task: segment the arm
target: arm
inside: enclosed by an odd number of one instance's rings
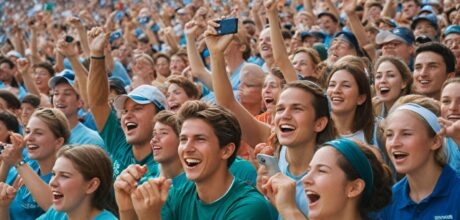
[[[13,187],[6,184],[7,183],[0,182],[0,219],[5,220],[9,220],[9,207],[14,198],[15,198],[17,190]]]
[[[23,165],[16,167],[18,172],[21,177],[24,184],[28,189],[37,203],[43,210],[47,210],[52,204],[52,193],[51,189],[48,184],[44,182],[30,166],[27,163]]]
[[[77,29],[80,40],[80,42],[83,52],[83,57],[87,58],[90,54],[89,44],[87,35],[85,27],[84,27],[79,18],[75,17],[71,17],[73,18],[70,18],[69,22]]]
[[[324,0],[325,3],[327,8],[328,8],[328,11],[332,13],[338,19],[340,18],[340,13],[339,11],[335,5],[331,0]]]
[[[267,15],[269,20],[270,26],[270,32],[271,42],[273,50],[274,59],[276,64],[282,72],[287,82],[289,82],[297,80],[297,75],[295,70],[290,60],[282,37],[282,33],[280,28],[280,24],[278,16],[277,5],[277,0],[271,1],[264,1],[264,4],[267,10]]]
[[[396,14],[396,6],[394,0],[387,0],[384,5],[383,9],[381,13],[381,16],[385,16],[390,18],[394,18]]]
[[[76,42],[69,43],[64,41],[65,40],[61,39],[57,42],[57,48],[56,48],[58,52],[59,53],[67,57],[70,63],[71,67],[74,72],[79,85],[79,91],[78,91],[84,104],[84,106],[87,106],[88,101],[88,97],[86,89],[87,85],[87,82],[88,72],[80,62],[78,54],[78,51],[76,47]]]
[[[313,5],[312,0],[303,0],[304,11],[307,11],[305,12],[312,14],[310,15],[314,15],[313,9]]]
[[[262,6],[262,0],[255,0],[254,3],[253,7],[251,11],[252,16],[254,21],[256,25],[256,32],[259,33],[264,29],[264,23],[260,15],[260,9]]]
[[[360,47],[364,48],[372,60],[374,60],[376,56],[375,48],[373,45],[367,38],[364,27],[360,21],[356,13],[355,12],[356,4],[356,0],[344,0],[343,3],[343,8],[345,11],[347,15],[351,31],[354,33],[357,39],[360,46]]]
[[[213,91],[212,84],[212,78],[209,71],[206,68],[197,49],[196,44],[196,38],[198,33],[199,26],[196,22],[192,20],[186,24],[184,30],[186,35],[187,43],[187,53],[189,58],[192,75],[196,77],[207,87]]]
[[[10,166],[1,161],[0,162],[0,182],[5,182],[9,171],[10,170]]]
[[[163,29],[164,36],[166,43],[170,46],[171,50],[170,49],[170,54],[174,54],[178,52],[180,48],[175,35],[174,31],[172,27],[167,27]]]
[[[31,27],[31,40],[30,44],[31,54],[31,60],[32,64],[36,64],[42,61],[38,53],[38,44],[37,40],[38,36],[38,31],[35,27]]]
[[[25,87],[30,94],[33,94],[39,97],[40,97],[40,92],[35,83],[31,75],[31,69],[28,67],[30,67],[29,62],[27,59],[23,58],[16,60],[16,64],[18,68],[18,70],[22,77]]]
[[[268,126],[256,120],[241,104],[237,102],[233,94],[230,82],[226,72],[224,56],[223,52],[230,42],[233,36],[232,35],[218,36],[217,35],[215,28],[218,24],[210,20],[206,33],[205,31],[206,43],[209,49],[211,57],[212,81],[217,103],[233,112],[241,125],[243,137],[243,140],[247,141],[249,145],[253,147],[259,143],[264,142],[268,139],[271,131]]]
[[[104,59],[97,59],[91,58],[91,63],[88,78],[87,90],[88,96],[88,104],[94,117],[95,122],[97,127],[100,132],[103,128],[111,111],[111,108],[108,102],[109,89],[109,85],[105,67]],[[90,46],[91,53],[91,57],[100,57],[104,56],[104,49],[108,41],[109,33],[104,33],[102,28],[94,28],[90,31],[89,35],[93,37],[93,40]]]
[[[114,183],[115,198],[119,209],[120,219],[127,219],[131,220],[138,219],[134,209],[133,204],[131,197],[131,193],[136,189],[138,180],[144,176],[147,171],[147,166],[141,166],[137,164],[132,164],[127,168],[119,175]]]

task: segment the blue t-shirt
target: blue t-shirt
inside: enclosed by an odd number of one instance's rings
[[[10,219],[13,220],[34,220],[45,212],[37,203],[33,197],[31,193],[25,185],[22,185],[17,191],[16,195],[14,199],[10,205],[9,211]],[[45,183],[47,183],[51,180],[52,174],[51,172],[43,176],[40,171],[38,166],[31,161],[27,162],[30,164],[32,169],[36,172]],[[12,185],[18,175],[17,170],[13,167],[10,171],[7,177],[6,182],[8,185]]]
[[[298,176],[295,176],[290,173],[288,167],[289,169],[289,164],[287,160],[286,159],[286,154],[287,148],[283,145],[280,152],[280,159],[279,157],[278,165],[282,173],[287,176],[295,180],[296,182],[296,204],[300,211],[306,216],[308,216],[308,203],[302,183],[301,179],[308,173],[306,172]],[[279,216],[279,219],[281,219],[281,216]]]
[[[22,86],[20,85],[18,89],[19,90],[18,95],[18,99],[21,100],[27,95],[27,93],[26,89]],[[4,89],[5,87],[4,82],[2,81],[0,81],[0,89]]]
[[[123,82],[125,86],[127,86],[131,85],[131,81],[129,77],[128,73],[122,63],[117,60],[114,60],[114,64],[112,72],[112,76],[115,76],[120,78]]]
[[[61,212],[57,211],[52,207],[48,209],[46,213],[40,216],[37,220],[68,220],[67,214],[65,212]],[[118,218],[110,212],[106,210],[103,210],[96,216],[91,220],[117,220]]]
[[[78,122],[76,126],[71,130],[71,134],[68,143],[71,144],[91,144],[96,145],[102,147],[104,147],[104,142],[103,140],[97,132],[90,129],[83,125],[82,123]]]
[[[445,138],[446,148],[448,159],[448,164],[458,173],[460,173],[460,149],[456,143],[450,138]]]
[[[238,99],[238,88],[240,84],[240,72],[242,68],[248,62],[244,62],[240,64],[235,71],[231,74],[229,79],[231,84],[234,96]],[[216,103],[215,98],[215,96],[213,92],[211,92],[206,95],[207,96],[202,97],[202,100],[209,103]]]
[[[450,166],[445,165],[432,193],[418,203],[412,201],[409,195],[410,189],[407,177],[404,177],[403,179],[393,186],[392,202],[378,213],[376,219],[380,220],[407,219],[460,219],[460,178],[458,175]]]

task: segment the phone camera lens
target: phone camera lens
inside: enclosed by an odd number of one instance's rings
[[[266,162],[264,158],[261,158],[261,162],[264,163]]]

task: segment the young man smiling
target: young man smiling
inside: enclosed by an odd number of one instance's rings
[[[109,83],[106,73],[104,59],[104,48],[107,46],[109,34],[103,32],[103,28],[93,28],[88,34],[94,39],[91,44],[91,62],[88,80],[88,102],[94,117],[99,132],[106,144],[106,150],[112,158],[114,170],[114,176],[118,176],[128,165],[133,164],[147,165],[152,170],[158,170],[157,164],[153,161],[152,151],[149,143],[152,137],[152,122],[154,117],[157,113],[165,108],[165,96],[156,88],[149,85],[142,85],[133,90],[127,95],[121,95],[113,102],[114,106],[121,114],[121,120],[119,121],[109,102]]]
[[[131,196],[134,208],[139,219],[274,219],[271,206],[259,193],[255,188],[236,178],[229,172],[229,166],[234,162],[241,138],[241,130],[237,120],[228,110],[218,106],[211,106],[201,101],[192,101],[185,103],[178,114],[181,126],[180,141],[178,150],[180,159],[186,175],[187,179],[191,181],[180,187],[174,188],[169,192],[171,181],[163,178],[152,179],[133,190]],[[125,219],[121,212],[121,219]]]

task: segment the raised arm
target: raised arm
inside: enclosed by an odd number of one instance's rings
[[[265,0],[264,5],[267,11],[267,15],[269,20],[270,26],[270,35],[273,53],[276,66],[278,66],[282,72],[287,82],[289,82],[297,80],[297,76],[296,71],[293,66],[290,60],[283,40],[282,33],[280,28],[280,24],[277,7],[278,4],[276,0]]]
[[[213,91],[212,82],[212,78],[210,72],[206,68],[203,62],[196,46],[196,39],[198,36],[200,30],[203,30],[198,23],[193,20],[185,25],[184,31],[186,35],[187,47],[187,52],[190,63],[191,71],[192,75],[200,80],[207,87]]]
[[[304,11],[311,14],[312,15],[314,15],[313,6],[312,0],[303,0]]]
[[[87,107],[88,101],[88,97],[86,89],[87,85],[88,72],[85,68],[80,62],[78,52],[75,41],[70,43],[66,42],[62,39],[59,39],[57,43],[57,47],[56,48],[59,53],[68,58],[69,61],[72,69],[74,72],[79,85],[79,94],[80,94],[85,107]]]
[[[255,23],[257,33],[260,33],[264,28],[264,22],[261,17],[260,15],[260,11],[262,7],[262,4],[263,0],[256,0],[254,1],[253,2],[253,8],[251,9],[251,13],[254,21]]]
[[[208,27],[205,33],[205,40],[210,53],[211,60],[212,80],[217,103],[233,112],[237,118],[241,126],[243,139],[252,147],[256,146],[258,143],[265,142],[268,138],[270,134],[270,127],[258,121],[239,103],[238,103],[233,94],[231,85],[226,72],[224,56],[224,51],[233,38],[233,35],[218,36],[215,29],[219,25],[213,21],[208,21]]]
[[[77,17],[72,17],[70,18],[69,19],[69,23],[75,28],[76,28],[80,39],[80,43],[83,51],[83,57],[85,58],[89,57],[90,53],[89,44],[86,29],[81,22],[81,20]]]
[[[356,0],[344,0],[343,3],[343,9],[345,10],[349,24],[351,30],[356,37],[360,46],[361,47],[366,50],[372,61],[373,60],[375,59],[376,55],[375,47],[373,45],[371,41],[370,43],[365,33],[365,29],[360,20],[358,16],[355,12],[356,6]]]
[[[103,128],[111,111],[111,107],[108,102],[109,88],[109,84],[105,66],[104,48],[106,47],[110,33],[105,33],[102,28],[98,27],[93,29],[89,32],[89,36],[93,38],[93,39],[90,45],[91,57],[90,71],[89,71],[87,87],[88,99],[88,103],[94,118],[97,127],[100,132]]]
[[[41,96],[40,93],[40,92],[33,79],[31,75],[31,71],[29,62],[28,60],[24,58],[21,58],[17,60],[16,63],[18,70],[22,77],[25,87],[30,94],[33,94],[39,97]]]

